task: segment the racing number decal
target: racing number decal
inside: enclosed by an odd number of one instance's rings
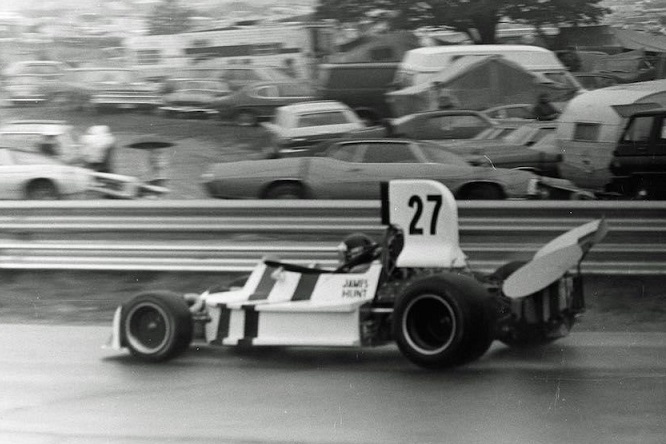
[[[419,226],[421,219],[422,214],[423,216],[424,203],[421,197],[417,195],[412,195],[409,199],[408,204],[410,208],[415,208],[414,213],[409,228],[409,235],[423,235],[424,233],[423,229]],[[442,204],[442,195],[430,195],[430,194],[426,196],[426,201],[434,203],[434,206],[430,223],[430,235],[436,235],[437,227],[437,222]]]

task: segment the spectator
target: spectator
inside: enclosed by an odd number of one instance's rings
[[[539,94],[537,102],[533,108],[532,111],[537,120],[546,121],[555,119],[559,116],[560,112],[550,101],[549,95],[546,93]]]
[[[112,161],[116,148],[116,140],[110,132],[109,127],[105,125],[96,125],[90,127],[82,138],[84,154],[84,159],[88,167],[98,172],[109,173],[113,173]]]

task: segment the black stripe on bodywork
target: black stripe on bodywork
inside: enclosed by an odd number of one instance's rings
[[[244,336],[238,343],[239,346],[251,346],[253,341],[257,336],[258,332],[258,328],[259,312],[257,312],[254,305],[246,305],[242,307],[245,313]]]
[[[272,278],[272,274],[276,269],[275,267],[267,266],[254,292],[250,295],[248,300],[253,301],[259,300],[263,300],[267,299],[276,281]]]
[[[381,182],[380,185],[381,207],[381,223],[384,225],[391,225],[389,208],[390,203],[389,198],[389,182]]]
[[[300,278],[291,300],[294,301],[304,301],[310,299],[315,286],[318,281],[320,274],[302,274]]]
[[[218,306],[220,310],[220,315],[217,332],[216,338],[212,342],[212,344],[221,345],[223,340],[229,335],[230,319],[231,315],[231,311],[225,304],[221,304]]]

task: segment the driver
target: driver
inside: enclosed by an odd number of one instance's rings
[[[337,247],[339,262],[340,264],[336,272],[364,272],[369,266],[373,259],[377,258],[378,248],[378,244],[368,236],[362,233],[355,233],[346,237]]]

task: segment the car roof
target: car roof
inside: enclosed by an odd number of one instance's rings
[[[642,111],[637,112],[632,114],[632,116],[648,116],[661,115],[666,114],[666,108],[658,108],[654,109]]]
[[[135,72],[136,70],[130,68],[116,67],[109,66],[107,67],[89,67],[75,68],[71,68],[67,69],[67,72],[80,72],[101,71],[107,71],[111,70],[116,71],[122,71]]]
[[[301,79],[295,79],[293,80],[265,80],[254,82],[250,84],[246,85],[246,87],[253,87],[271,85],[279,85],[283,84],[292,85],[301,85],[310,86],[308,82]],[[318,101],[321,102],[323,101]]]
[[[350,109],[348,106],[341,102],[335,101],[312,101],[310,102],[304,102],[287,105],[281,107],[284,111],[299,112],[330,110]]]

